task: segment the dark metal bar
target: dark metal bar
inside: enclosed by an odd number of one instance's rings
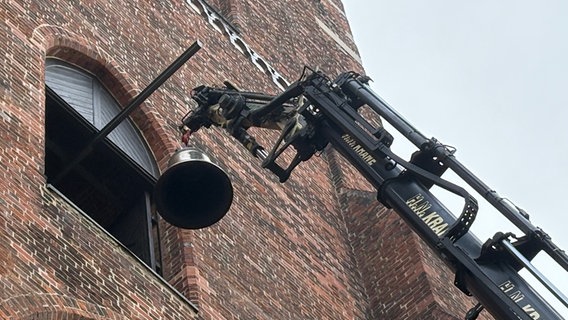
[[[235,91],[235,93],[237,93],[242,96],[248,99],[258,100],[261,101],[265,102],[269,102],[275,98],[275,96],[273,95],[269,95],[255,92],[251,92]]]
[[[568,270],[568,257],[564,251],[560,249],[537,227],[530,222],[527,217],[514,206],[509,203],[495,191],[488,186],[456,159],[454,155],[441,145],[441,148],[436,149],[439,157],[443,159],[444,163],[479,194],[483,197],[494,207],[518,228],[524,233],[530,235],[538,235],[534,238],[539,241],[545,251],[566,270]],[[391,107],[367,85],[356,79],[348,79],[343,86],[344,89],[360,98],[361,100],[378,113],[397,130],[416,146],[420,149],[425,143],[434,142],[424,136],[397,112]]]
[[[111,132],[138,107],[157,89],[168,79],[198,51],[202,46],[199,41],[196,41],[161,73],[124,108],[120,112],[120,113],[108,122],[95,136],[90,143],[86,145],[70,163],[60,171],[58,175],[50,182],[55,185],[58,182],[66,175],[90,153],[95,145],[102,140]]]
[[[398,131],[406,137],[410,141],[419,148],[429,140],[392,107],[365,84],[355,79],[349,79],[343,84],[342,88],[360,99],[394,127]]]
[[[520,263],[542,284],[563,304],[568,308],[568,298],[559,290],[533,265],[524,256],[507,240],[505,239],[500,242],[508,252],[515,257],[516,260]]]
[[[295,83],[287,88],[285,91],[275,97],[265,105],[262,107],[253,111],[251,115],[252,122],[258,122],[261,118],[274,111],[278,108],[282,107],[282,105],[290,99],[295,97],[301,94],[303,89],[300,83]]]

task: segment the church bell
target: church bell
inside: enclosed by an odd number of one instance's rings
[[[232,202],[233,190],[231,182],[227,174],[217,165],[212,162],[206,154],[194,147],[185,147],[175,152],[169,161],[167,170],[161,175],[157,182],[154,193],[157,210],[166,221],[175,226],[187,229],[198,229],[207,227],[219,221],[227,212]]]

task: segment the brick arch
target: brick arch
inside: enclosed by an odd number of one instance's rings
[[[96,40],[91,41],[78,34],[59,26],[49,25],[40,25],[33,31],[31,39],[44,52],[45,56],[58,58],[82,68],[94,74],[107,87],[121,105],[126,105],[141,89],[122,67],[107,53],[97,46]],[[162,220],[160,229],[163,246],[162,253],[164,276],[177,290],[181,292],[193,302],[199,304],[199,293],[208,288],[204,285],[194,258],[195,254],[184,244],[192,242],[191,232],[169,226]],[[175,149],[179,147],[179,143],[171,139],[168,126],[152,112],[145,111],[143,107],[133,113],[132,118],[146,139],[159,168],[164,169],[168,160]]]
[[[82,300],[64,295],[43,293],[15,296],[0,302],[5,313],[0,313],[0,315],[4,316],[8,319],[19,320],[56,320],[60,319],[73,320],[84,320],[123,319],[129,315],[125,314],[120,314],[103,306],[98,305]]]
[[[46,57],[54,57],[75,65],[94,74],[106,87],[123,107],[134,98],[144,87],[140,87],[124,68],[106,52],[97,45],[97,39],[88,39],[62,27],[51,25],[42,25],[35,28],[30,38],[41,47]],[[163,120],[157,118],[155,113],[150,112],[144,105],[134,111],[131,117],[146,140],[150,149],[159,168],[163,168],[169,157],[177,145],[168,134]]]

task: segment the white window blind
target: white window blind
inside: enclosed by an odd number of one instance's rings
[[[116,101],[112,96],[93,75],[59,60],[53,59],[47,59],[45,80],[46,84],[62,98],[78,113],[95,127],[100,130],[114,117],[119,113],[121,109]],[[128,118],[118,126],[108,135],[108,139],[119,148],[135,162],[151,175],[157,178],[158,172],[157,167],[149,150],[139,131]]]

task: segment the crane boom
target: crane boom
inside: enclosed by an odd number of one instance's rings
[[[455,273],[455,285],[465,294],[475,296],[480,303],[465,316],[474,320],[483,308],[499,319],[564,319],[518,272],[525,267],[562,303],[568,307],[568,299],[529,262],[542,250],[565,270],[568,270],[568,257],[543,230],[531,224],[526,213],[501,197],[487,186],[455,158],[453,149],[432,138],[427,138],[370,89],[367,77],[351,72],[344,73],[332,80],[322,73],[307,69],[299,80],[278,95],[239,91],[231,85],[220,88],[201,86],[191,92],[198,107],[184,116],[180,128],[186,137],[203,127],[220,126],[244,145],[254,156],[262,160],[262,166],[276,174],[281,182],[285,182],[296,166],[330,144],[348,160],[377,191],[377,200],[397,212]],[[442,174],[449,169],[453,171],[519,229],[523,235],[499,232],[484,243],[480,242],[469,229],[474,222],[478,209],[477,200],[463,188],[441,178]],[[379,117],[389,123],[418,148],[409,161],[402,159],[390,149],[394,137],[377,121],[371,120]],[[435,185],[464,198],[464,206],[460,215],[455,215],[429,190]],[[265,150],[247,131],[251,126],[280,131],[280,136],[270,150]],[[278,163],[280,155],[291,146],[295,149],[295,155],[286,167]]]

